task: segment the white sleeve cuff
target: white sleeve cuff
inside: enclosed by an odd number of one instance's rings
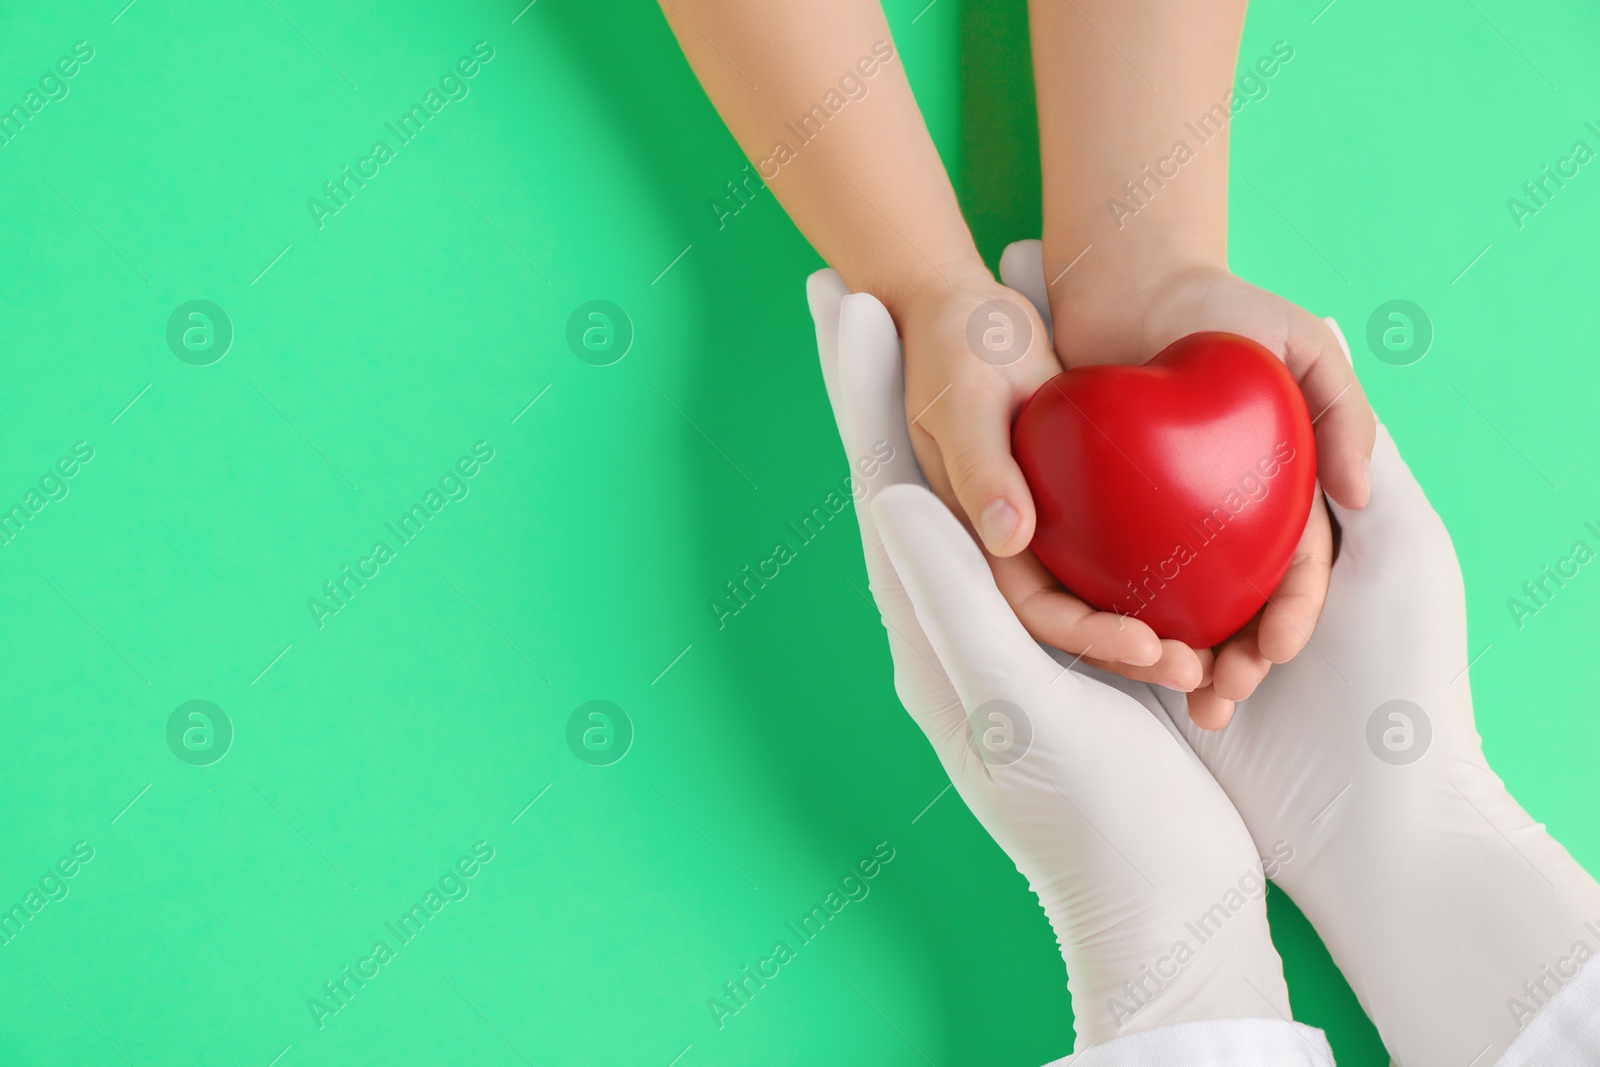
[[[1588,1067],[1600,1061],[1600,989],[1600,968],[1592,959],[1532,1018],[1498,1062],[1497,1067],[1523,1067],[1528,1064],[1536,1064],[1540,1067]]]
[[[1186,1023],[1121,1038],[1056,1061],[1045,1067],[1334,1067],[1333,1054],[1322,1031],[1300,1024],[1273,1019],[1230,1019]]]

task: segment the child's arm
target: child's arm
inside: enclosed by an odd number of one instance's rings
[[[933,287],[987,275],[959,209],[954,192],[913,97],[879,4],[873,0],[762,0],[661,0],[661,7],[704,89],[757,171],[800,230],[854,291],[869,291],[891,306]]]
[[[1010,451],[1010,425],[1015,412],[1033,391],[1060,370],[1038,314],[1028,300],[994,281],[978,254],[946,173],[921,117],[878,0],[660,0],[664,12],[705,90],[754,166],[801,231],[854,292],[871,292],[887,306],[905,343],[905,394],[913,445],[931,487],[978,532],[1004,593],[1036,637],[1120,673],[1192,688],[1202,680],[1202,659],[1176,642],[1161,643],[1145,624],[1093,610],[1062,592],[1025,548],[1033,536],[1034,512],[1030,494]]]
[[[1223,330],[1250,336],[1281,356],[1300,383],[1315,423],[1320,481],[1335,502],[1359,508],[1368,498],[1375,420],[1334,331],[1311,313],[1233,277],[1227,265],[1228,133],[1236,97],[1235,64],[1245,5],[1243,0],[1073,0],[1031,0],[1030,15],[1038,97],[1044,196],[1044,263],[1058,354],[1066,364],[1144,361],[1178,337],[1201,330]],[[1331,539],[1320,502],[1293,564],[1262,616],[1218,652],[1214,686],[1191,695],[1190,712],[1211,726],[1224,724],[1234,702],[1250,694],[1272,663],[1288,661],[1304,647],[1318,618],[1327,589]],[[1252,87],[1279,73],[1294,51],[1286,44],[1250,65]]]

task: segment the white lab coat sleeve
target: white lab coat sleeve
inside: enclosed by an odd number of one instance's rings
[[[1335,1061],[1323,1032],[1306,1025],[1279,1020],[1257,1019],[1226,1019],[1184,1023],[1120,1038],[1051,1063],[1045,1067],[1333,1067]],[[1521,1067],[1508,1061],[1503,1067]]]
[[[1600,1062],[1600,966],[1593,959],[1529,1021],[1495,1067],[1591,1067]]]

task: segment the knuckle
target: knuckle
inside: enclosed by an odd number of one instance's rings
[[[951,479],[952,487],[958,497],[965,499],[975,493],[982,493],[994,490],[1006,480],[1006,462],[997,457],[992,450],[976,445],[970,445],[946,454],[946,467]]]

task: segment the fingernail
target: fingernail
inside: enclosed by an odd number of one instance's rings
[[[1019,519],[1017,511],[1009,502],[1002,498],[990,502],[981,512],[978,523],[979,532],[986,546],[993,550],[1002,545],[1016,529]]]
[[[1160,652],[1153,655],[1147,655],[1139,657],[1117,657],[1114,661],[1120,664],[1139,667],[1145,667],[1154,665],[1160,659]]]
[[[1370,457],[1363,460],[1362,471],[1362,480],[1366,490],[1367,495],[1370,499],[1372,484],[1371,461]]]
[[[1194,689],[1194,685],[1187,685],[1171,679],[1166,679],[1158,682],[1157,684],[1169,689],[1180,692],[1189,692]]]

